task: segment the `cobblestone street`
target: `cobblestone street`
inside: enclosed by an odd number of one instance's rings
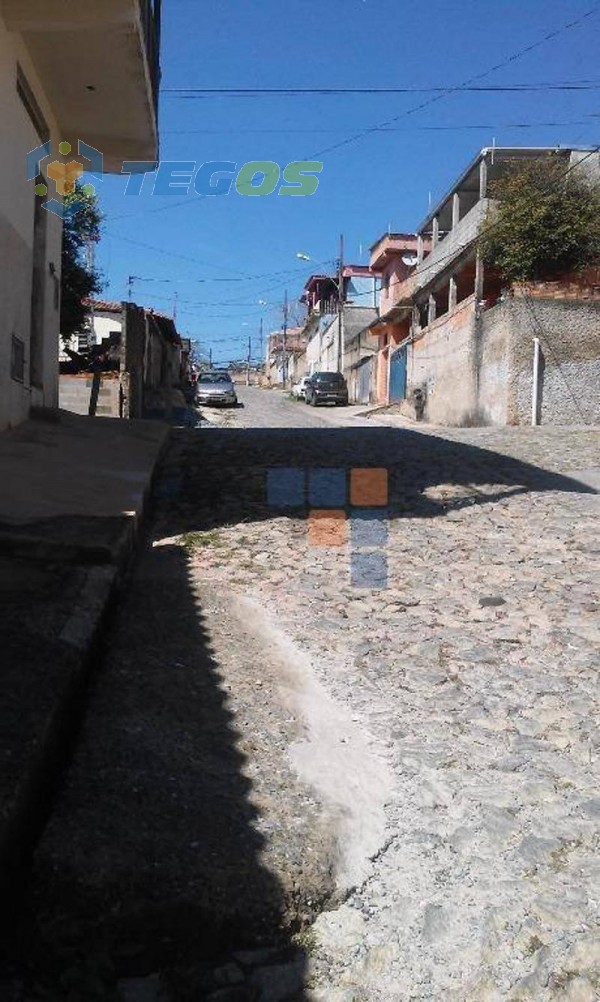
[[[353,423],[342,411],[318,411],[249,390],[243,421],[246,426],[319,420],[332,430],[215,436],[202,473],[218,493],[202,516],[218,524],[219,550],[203,549],[195,559],[200,574],[251,598],[309,659],[318,681],[349,712],[394,780],[385,795],[386,832],[341,908],[325,913],[316,923],[316,978],[323,1000],[524,999],[593,1002],[600,988],[598,921],[600,866],[598,859],[600,743],[597,675],[600,636],[598,498],[579,482],[598,484],[599,440],[596,431],[549,428],[439,430],[429,434],[384,429],[362,419],[357,430],[334,430],[328,422]],[[292,466],[384,466],[390,473],[389,586],[371,591],[351,586],[348,547],[309,547],[303,512],[254,518],[248,485],[260,477],[267,461]],[[360,786],[360,772],[349,755],[348,787]],[[342,845],[355,834],[342,828]]]
[[[98,872],[105,865],[120,884],[122,918],[142,855],[148,862],[148,895],[201,897],[203,907],[250,908],[254,930],[317,921],[301,935],[306,961],[247,975],[234,959],[230,986],[205,994],[170,993],[167,998],[323,1002],[595,1002],[600,988],[600,908],[598,662],[600,631],[598,510],[599,436],[593,429],[418,429],[395,426],[394,417],[355,417],[357,408],[316,410],[252,387],[239,393],[245,407],[212,416],[219,426],[176,432],[157,484],[151,549],[139,567],[91,703],[80,750],[38,853],[34,889],[40,913],[51,914],[66,841],[72,870],[92,868],[85,895],[102,902]],[[192,590],[211,660],[199,662],[195,636],[181,611]],[[386,498],[356,492],[363,469],[387,471]],[[225,710],[236,751],[219,764],[217,719]],[[373,581],[352,553],[383,554],[386,578]],[[329,537],[315,519],[314,509],[341,512]],[[173,798],[164,825],[151,814],[163,796]],[[157,747],[144,713],[156,713]],[[204,687],[206,672],[219,683],[212,696]],[[190,835],[210,819],[212,835]],[[131,847],[115,861],[111,856],[125,839]],[[100,778],[89,795],[90,770]]]

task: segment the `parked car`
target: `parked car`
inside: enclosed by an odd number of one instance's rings
[[[314,406],[323,403],[332,403],[336,405],[348,405],[348,388],[344,376],[338,372],[316,372],[311,375],[306,384],[305,393],[305,403]]]
[[[298,383],[294,384],[291,391],[293,396],[299,399],[305,399],[306,391],[306,385],[309,379],[309,376],[303,376]]]
[[[212,371],[202,373],[198,376],[195,399],[197,404],[221,406],[237,406],[238,402],[234,384],[229,374],[222,371]]]

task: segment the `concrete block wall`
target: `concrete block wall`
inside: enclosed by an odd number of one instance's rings
[[[60,408],[77,414],[88,415],[93,391],[93,377],[90,373],[82,375],[61,375],[59,382],[59,404]],[[96,417],[120,417],[120,383],[119,379],[107,374],[101,374],[95,413]]]
[[[407,392],[409,403],[415,388],[425,389],[426,395],[425,421],[443,425],[530,424],[532,402],[533,338],[539,336],[543,355],[540,377],[540,419],[542,424],[600,424],[600,296],[591,293],[585,298],[574,298],[571,287],[567,291],[558,283],[546,283],[537,287],[535,297],[515,295],[477,317],[474,297],[469,297],[454,311],[436,320],[409,346]]]

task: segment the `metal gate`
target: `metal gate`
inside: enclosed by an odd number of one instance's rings
[[[371,381],[373,369],[373,355],[364,360],[358,369],[357,403],[362,404],[369,404],[371,391]]]
[[[396,401],[405,399],[406,395],[407,381],[407,347],[396,349],[392,355],[390,360],[389,401]]]

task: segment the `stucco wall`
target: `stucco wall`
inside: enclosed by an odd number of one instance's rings
[[[476,388],[474,372],[474,297],[469,297],[452,313],[440,318],[427,328],[423,335],[409,346],[408,357],[407,390],[408,396],[416,388],[426,388],[426,399],[425,420],[444,425],[459,425],[473,421],[476,409]]]
[[[510,302],[511,318],[512,372],[509,390],[510,394],[509,423],[529,423],[531,418],[533,337],[539,336],[544,359],[540,381],[541,398],[540,419],[542,424],[600,424],[600,301],[575,301],[556,298],[542,298],[526,299],[515,298]]]
[[[507,423],[508,415],[509,349],[509,319],[510,303],[502,303],[483,313],[476,327],[476,364],[477,384],[476,419],[483,424],[503,425]]]
[[[454,312],[437,320],[408,348],[408,397],[417,386],[426,390],[425,420],[444,425],[482,424],[529,424],[531,420],[532,392],[533,338],[539,336],[543,354],[543,363],[540,375],[540,420],[542,424],[600,424],[600,300],[563,299],[555,292],[551,298],[533,297],[508,299],[476,318],[474,296],[464,301]]]
[[[0,302],[0,429],[17,424],[27,417],[30,405],[53,407],[58,404],[58,359],[59,303],[56,284],[60,277],[62,225],[58,217],[46,212],[46,262],[43,270],[44,296],[43,338],[41,354],[41,386],[32,386],[30,378],[30,334],[34,201],[33,183],[26,180],[26,155],[41,143],[16,89],[17,61],[20,63],[49,127],[53,142],[60,142],[54,117],[27,53],[18,35],[8,32],[0,15],[0,161],[2,165],[2,184],[0,190]],[[10,377],[11,346],[13,334],[25,343],[25,378],[22,383]],[[50,274],[49,263],[54,265],[56,278]]]

